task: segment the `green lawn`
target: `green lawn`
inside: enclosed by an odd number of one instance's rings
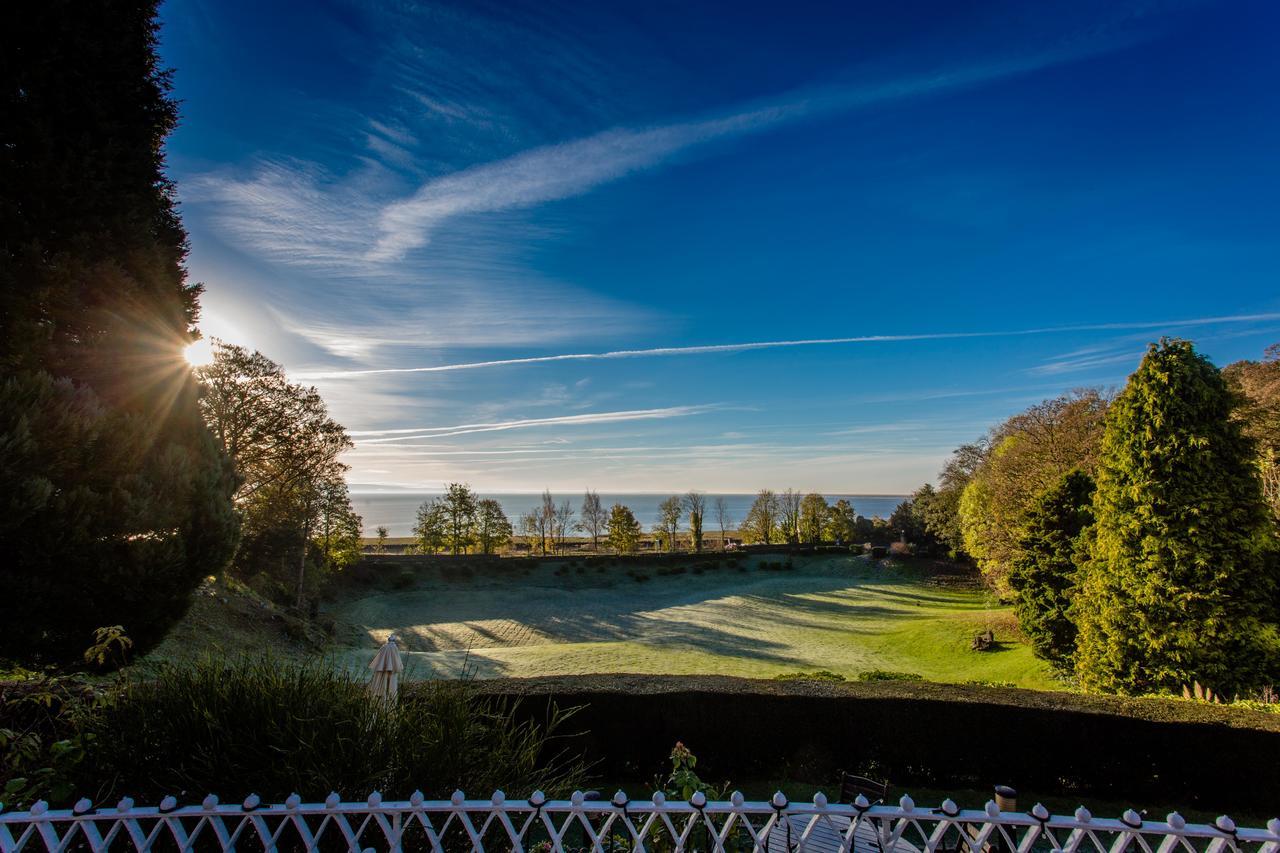
[[[469,670],[481,677],[596,673],[719,674],[758,677],[823,669],[849,677],[874,669],[914,672],[934,681],[1008,681],[1024,687],[1051,688],[1056,685],[1045,666],[1016,638],[1011,615],[979,590],[945,588],[929,584],[925,574],[905,567],[877,566],[859,556],[796,557],[793,571],[761,571],[759,557],[746,560],[746,571],[730,568],[663,576],[650,567],[647,582],[637,582],[618,569],[561,569],[553,563],[496,577],[425,581],[407,590],[377,593],[332,607],[350,645],[339,657],[354,667],[364,667],[375,648],[392,630],[403,638],[411,676],[454,676]],[[999,649],[987,652],[969,651],[971,637],[988,627],[995,628]]]

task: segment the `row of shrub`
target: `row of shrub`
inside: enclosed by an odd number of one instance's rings
[[[339,672],[332,662],[290,663],[259,657],[227,663],[210,659],[138,669],[105,688],[93,689],[65,680],[36,677],[6,685],[0,697],[0,787],[7,807],[21,806],[41,797],[63,806],[82,796],[100,804],[127,795],[149,803],[171,794],[189,805],[214,792],[224,799],[241,799],[252,792],[276,802],[295,792],[314,802],[334,790],[346,799],[363,799],[374,789],[402,799],[419,789],[430,798],[447,798],[453,790],[567,793],[583,784],[586,767],[562,739],[572,711],[542,702],[538,713],[515,715],[516,701],[478,695],[467,682],[423,681],[397,707],[372,699],[364,682]]]

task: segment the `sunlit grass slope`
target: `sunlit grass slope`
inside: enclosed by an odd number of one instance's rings
[[[852,678],[872,669],[912,672],[937,681],[995,680],[1038,689],[1057,686],[1041,661],[1015,635],[1011,615],[980,590],[947,588],[930,584],[927,575],[900,565],[874,563],[854,556],[796,557],[792,571],[762,570],[760,557],[745,559],[742,566],[671,575],[645,569],[648,579],[640,582],[616,569],[547,565],[499,577],[425,581],[411,589],[381,593],[335,605],[335,612],[353,648],[339,655],[354,667],[366,664],[376,643],[394,631],[403,638],[411,676],[454,676],[470,671],[481,677],[622,672],[681,674],[720,674],[763,677],[798,671],[827,670]],[[986,652],[970,651],[972,636],[990,627],[996,631],[998,649]]]

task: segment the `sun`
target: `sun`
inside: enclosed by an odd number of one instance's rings
[[[183,352],[184,357],[190,366],[194,368],[204,367],[212,364],[214,356],[212,342],[206,337],[195,341],[188,345]]]

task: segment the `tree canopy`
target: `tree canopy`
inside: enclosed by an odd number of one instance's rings
[[[758,493],[740,527],[740,532],[747,543],[771,544],[779,539],[779,531],[781,511],[781,503],[777,495],[772,490],[764,489]]]
[[[1076,593],[1077,568],[1086,546],[1082,538],[1092,521],[1093,478],[1079,469],[1074,469],[1035,498],[1025,516],[1009,578],[1010,584],[1015,593],[1014,608],[1021,630],[1027,635],[1036,654],[1049,662],[1061,673],[1070,673],[1074,665],[1077,631],[1071,607]]]
[[[236,547],[237,525],[231,502],[235,476],[201,421],[194,384],[181,352],[194,335],[200,287],[185,280],[186,237],[163,166],[163,141],[178,120],[167,73],[157,60],[155,3],[89,4],[54,0],[7,9],[0,39],[5,71],[0,141],[0,457],[0,599],[11,605],[0,623],[0,655],[31,663],[78,662],[100,626],[123,625],[138,654],[151,649],[186,611],[191,593],[203,577],[222,569]]]
[[[1223,371],[1224,377],[1237,397],[1236,417],[1242,422],[1245,432],[1256,442],[1258,453],[1257,460],[1262,479],[1264,495],[1274,519],[1280,524],[1280,344],[1274,344],[1268,348],[1262,361],[1240,361],[1227,366]]]
[[[359,552],[347,545],[359,537],[360,519],[352,509],[345,481],[346,467],[338,458],[353,445],[342,426],[332,419],[317,390],[290,382],[281,367],[260,353],[215,340],[212,363],[196,371],[201,385],[200,407],[221,449],[232,461],[240,482],[234,501],[243,521],[244,539],[232,566],[242,577],[262,576],[271,580],[277,595],[287,588],[298,606],[305,596],[308,563],[321,572],[353,562]]]
[[[1076,674],[1088,689],[1130,693],[1177,689],[1197,683],[1225,696],[1275,682],[1280,645],[1276,625],[1275,531],[1264,502],[1255,462],[1256,447],[1231,416],[1234,400],[1218,370],[1185,341],[1167,340],[1152,346],[1107,415],[1098,469],[1090,559],[1084,565],[1077,604],[1079,631]]]
[[[1020,552],[1019,535],[1026,511],[1035,496],[1060,479],[1068,471],[1078,467],[1089,473],[1095,467],[1108,400],[1096,390],[1084,390],[1041,402],[1012,417],[992,432],[988,442],[990,449],[972,471],[959,502],[960,525],[965,551],[975,559],[995,592],[1009,597],[1008,575]]]
[[[641,527],[633,512],[626,505],[615,504],[611,509],[607,527],[608,532],[607,539],[609,545],[616,553],[633,553],[638,546],[641,533]]]

